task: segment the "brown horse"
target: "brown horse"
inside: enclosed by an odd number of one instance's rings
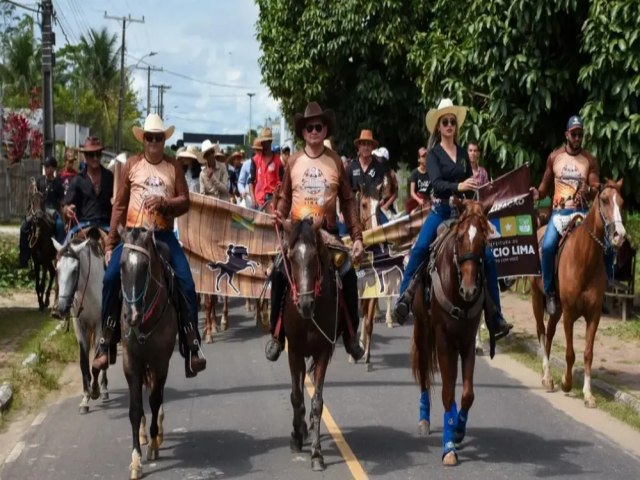
[[[591,390],[591,370],[595,337],[600,319],[607,281],[603,251],[607,248],[617,248],[624,242],[625,234],[621,213],[623,204],[621,192],[623,179],[616,182],[608,180],[601,187],[585,219],[569,235],[559,253],[557,280],[560,307],[554,316],[550,317],[545,331],[544,319],[545,315],[545,299],[541,277],[532,278],[531,285],[533,310],[536,320],[538,340],[544,353],[542,384],[549,391],[553,391],[554,385],[549,366],[552,343],[558,321],[562,315],[566,342],[566,367],[560,386],[565,393],[572,389],[572,371],[575,358],[573,343],[574,322],[581,316],[586,320],[586,332],[584,356],[584,381],[583,388],[584,402],[587,407],[595,408],[596,402]],[[555,228],[552,224],[538,229],[538,237],[540,241],[546,228]]]
[[[436,255],[434,269],[425,269],[413,303],[414,325],[412,356],[412,371],[421,388],[420,411],[420,432],[428,435],[430,427],[430,390],[439,364],[442,381],[442,401],[444,406],[443,449],[443,465],[457,465],[456,445],[462,441],[465,435],[468,414],[474,400],[473,381],[475,361],[475,337],[485,302],[486,283],[484,273],[484,259],[486,242],[492,229],[480,203],[469,200],[456,204],[461,213],[458,222],[452,226]],[[458,367],[458,356],[462,363],[463,389],[459,414],[455,402],[455,389]],[[432,285],[426,296],[424,284]]]
[[[55,262],[57,253],[52,240],[55,233],[55,220],[45,211],[44,198],[42,193],[38,191],[35,179],[32,178],[28,193],[29,205],[29,211],[27,217],[30,255],[33,261],[35,280],[35,286],[40,312],[44,311],[49,305],[51,292],[56,276]],[[57,286],[56,288],[56,299],[57,297]]]
[[[150,390],[149,399],[152,415],[150,430],[151,441],[148,446],[147,460],[156,460],[163,440],[162,422],[164,415],[162,404],[169,364],[174,348],[178,331],[177,315],[166,279],[160,253],[163,244],[156,242],[153,232],[139,229],[128,231],[121,229],[120,233],[123,240],[123,249],[120,263],[122,296],[124,306],[121,319],[124,373],[129,387],[129,416],[132,429],[133,447],[130,469],[130,479],[137,479],[142,477],[141,443],[147,443],[142,393],[143,383]]]
[[[222,308],[221,324],[220,327],[222,331],[226,331],[228,328],[228,296],[219,296],[208,294],[203,294],[205,310],[205,322],[203,336],[205,343],[213,343],[213,334],[219,331],[219,329],[216,318],[216,304],[221,298],[223,303]]]
[[[320,425],[323,407],[323,387],[327,367],[334,350],[336,339],[340,336],[344,323],[339,320],[336,275],[330,264],[330,257],[317,226],[307,219],[294,223],[289,242],[289,250],[285,264],[290,283],[290,293],[286,298],[283,317],[283,323],[288,343],[288,355],[292,386],[291,399],[294,415],[290,445],[293,452],[300,452],[310,429],[311,433],[311,466],[314,471],[322,471],[325,467],[320,442]],[[305,362],[306,357],[313,357],[313,381],[315,390],[311,400],[310,425],[308,430],[305,420],[304,389],[306,371]]]
[[[363,230],[367,230],[380,226],[379,217],[381,200],[391,196],[394,183],[391,170],[389,168],[383,177],[383,181],[378,185],[365,191],[358,191],[356,195],[358,214]],[[361,325],[360,340],[364,347],[365,352],[364,359],[365,366],[367,371],[372,371],[372,365],[370,359],[370,355],[373,326],[378,306],[378,298],[370,298],[360,300],[360,308],[362,319]],[[387,325],[389,329],[393,327],[390,312],[391,304],[390,297],[387,300]]]

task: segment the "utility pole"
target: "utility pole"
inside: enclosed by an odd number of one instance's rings
[[[43,100],[43,139],[44,143],[43,154],[43,159],[49,156],[55,156],[55,136],[54,123],[53,100],[53,68],[55,61],[53,47],[55,44],[55,36],[52,30],[52,25],[53,5],[51,0],[42,0],[41,7],[42,16],[41,29],[42,38],[41,53],[42,74],[43,80],[42,88]]]
[[[125,84],[125,68],[124,64],[125,50],[125,42],[127,22],[132,23],[134,22],[139,23],[145,23],[144,16],[140,19],[132,18],[130,14],[126,17],[109,16],[106,11],[103,18],[121,21],[122,23],[122,33],[121,56],[120,87],[119,96],[117,129],[115,135],[115,147],[116,153],[120,153],[121,148],[123,115]]]
[[[164,118],[164,92],[168,90],[172,87],[169,85],[162,84],[160,85],[151,85],[151,87],[158,89],[158,99],[157,112],[160,117]]]
[[[164,68],[160,67],[160,68],[149,66],[147,68],[137,67],[138,69],[147,71],[147,115],[151,114],[151,87],[152,87],[150,82],[151,78],[151,71],[158,72],[162,72]]]
[[[255,97],[255,93],[247,93],[247,94],[249,98],[249,126],[248,141],[248,145],[250,149],[252,145],[252,99],[254,95]]]

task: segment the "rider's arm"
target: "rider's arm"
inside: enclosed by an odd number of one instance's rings
[[[72,205],[77,206],[79,201],[78,184],[80,177],[76,175],[71,181],[68,189],[66,194],[63,199],[62,204],[62,210],[66,217],[68,210],[66,207]]]
[[[287,163],[280,188],[277,197],[276,209],[281,219],[287,219],[290,213],[292,198],[292,192],[291,169],[296,157],[292,156]]]
[[[179,217],[188,211],[189,207],[189,191],[183,169],[180,163],[174,159],[170,161],[174,165],[175,179],[175,189],[176,195],[171,198],[164,198],[163,200],[162,207],[166,213],[174,217]]]
[[[538,188],[539,196],[538,198],[541,199],[546,197],[550,195],[553,187],[554,177],[553,167],[555,156],[553,153],[547,158],[546,168],[541,182]]]
[[[120,241],[120,237],[118,231],[118,226],[126,226],[126,217],[129,201],[131,184],[129,174],[131,166],[136,160],[130,160],[122,166],[118,185],[118,190],[113,204],[110,224],[110,228],[105,249],[106,253],[111,252]]]
[[[337,166],[339,170],[339,184],[338,197],[340,200],[340,207],[343,215],[344,221],[349,231],[351,237],[353,241],[360,240],[362,241],[362,228],[357,213],[354,193],[353,193],[350,182],[341,160],[334,152],[331,156],[335,156]]]

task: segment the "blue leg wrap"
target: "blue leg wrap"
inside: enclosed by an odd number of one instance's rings
[[[430,404],[429,391],[423,391],[420,396],[420,403],[419,420],[421,421],[425,420],[430,423]]]
[[[457,407],[454,401],[451,410],[444,413],[443,432],[443,457],[450,452],[455,452],[455,431],[457,420]]]
[[[468,418],[468,411],[461,409],[458,415],[457,421],[457,425],[455,429],[455,443],[458,444],[462,442],[465,436],[466,432],[466,426]]]

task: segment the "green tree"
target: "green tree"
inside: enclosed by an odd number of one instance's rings
[[[8,21],[13,21],[0,37],[0,82],[4,87],[5,105],[11,107],[27,106],[33,89],[39,87],[41,80],[41,71],[40,50],[34,34],[35,25],[32,17],[24,16],[22,18],[4,19]]]

